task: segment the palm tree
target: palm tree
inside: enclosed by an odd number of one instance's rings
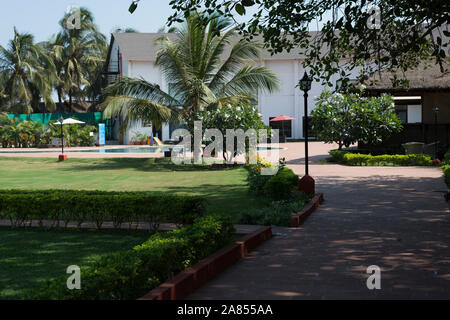
[[[198,119],[199,111],[209,108],[219,108],[224,105],[247,103],[255,100],[259,90],[271,92],[279,89],[279,81],[275,74],[266,68],[252,65],[259,59],[262,47],[260,43],[244,40],[236,41],[236,33],[230,20],[217,15],[209,16],[199,13],[192,13],[180,27],[172,30],[176,37],[176,41],[171,41],[166,35],[156,40],[162,49],[157,53],[156,64],[161,70],[164,78],[169,87],[168,93],[161,89],[159,85],[150,83],[142,79],[136,79],[125,77],[105,89],[104,93],[107,97],[103,103],[105,117],[125,115],[125,123],[138,120],[151,121],[157,128],[163,122],[181,118],[192,130],[194,121]],[[229,55],[225,57],[225,50],[232,45]]]
[[[8,96],[6,92],[6,73],[0,73],[0,113],[3,111],[7,111],[9,108]]]
[[[72,109],[74,97],[81,98],[91,97],[99,95],[98,82],[101,77],[101,71],[106,59],[107,51],[106,37],[100,33],[94,23],[94,19],[92,13],[84,8],[80,8],[81,25],[79,29],[69,29],[67,26],[67,20],[71,14],[66,14],[60,22],[61,30],[46,46],[56,66],[58,81],[55,87],[58,94],[58,100],[61,103],[66,95],[69,99],[69,107]]]
[[[39,102],[43,99],[47,108],[51,109],[55,106],[51,97],[52,89],[52,80],[50,76],[54,67],[53,63],[50,58],[41,51],[39,46],[34,44],[34,40],[31,34],[17,32],[16,28],[14,28],[14,37],[9,43],[7,48],[0,46],[0,75],[1,81],[4,85],[3,94],[8,94],[12,111],[25,113],[29,113],[38,107]]]

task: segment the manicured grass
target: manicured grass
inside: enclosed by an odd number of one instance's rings
[[[68,266],[73,265],[83,266],[102,254],[131,248],[146,241],[150,236],[148,232],[134,231],[96,231],[25,229],[0,228],[0,299],[22,299],[32,290],[51,278],[64,275]]]
[[[265,204],[255,196],[249,194],[246,180],[247,172],[243,167],[218,170],[212,170],[207,166],[185,165],[178,166],[171,163],[169,159],[139,159],[127,158],[89,159],[71,159],[61,163],[54,159],[44,158],[0,158],[0,189],[84,189],[88,190],[147,191],[196,195],[204,196],[208,201],[208,213],[221,213],[236,214],[250,209],[263,207]]]

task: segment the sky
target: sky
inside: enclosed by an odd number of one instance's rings
[[[58,32],[59,28],[58,22],[63,16],[69,6],[78,6],[88,8],[93,14],[97,25],[102,33],[109,35],[111,31],[118,27],[131,27],[141,32],[155,32],[165,24],[172,11],[169,5],[169,0],[141,0],[138,8],[134,14],[129,14],[128,9],[132,0],[23,0],[0,0],[0,45],[6,46],[8,42],[13,36],[13,29],[15,25],[19,32],[27,32],[33,34],[36,42],[45,41]]]

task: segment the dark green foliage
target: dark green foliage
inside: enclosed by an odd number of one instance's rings
[[[173,0],[169,3],[174,11],[169,18],[169,26],[183,21],[183,17],[197,10],[204,10],[210,14],[217,12],[220,16],[243,21],[235,26],[245,37],[251,39],[256,36],[261,36],[265,44],[272,53],[288,52],[301,53],[305,58],[303,63],[315,80],[320,80],[331,87],[334,76],[340,79],[342,87],[352,86],[356,77],[356,82],[363,81],[377,71],[387,70],[394,86],[408,85],[404,71],[414,68],[422,61],[430,61],[430,64],[439,63],[443,73],[446,65],[450,33],[445,27],[448,23],[448,2],[440,0],[418,1],[384,1],[322,0],[297,1],[287,0]],[[374,4],[380,8],[381,18],[377,27],[373,27],[374,12],[369,10]],[[317,21],[324,21],[317,34],[309,31],[317,28]],[[246,19],[235,19],[245,13]],[[427,21],[431,23],[420,23]]]
[[[422,154],[400,155],[380,155],[374,156],[370,154],[366,154],[354,153],[341,150],[333,150],[329,152],[332,157],[328,161],[354,166],[432,166],[432,161],[430,156]]]
[[[264,188],[265,193],[273,200],[278,200],[289,199],[293,194],[295,189],[298,185],[299,177],[290,169],[286,167],[281,167],[277,174],[278,175],[273,176],[265,183]]]
[[[248,167],[248,174],[247,179],[249,186],[249,191],[253,193],[261,193],[266,183],[272,176],[268,175],[261,175],[261,166],[255,165],[253,165]]]
[[[54,190],[37,191],[27,190],[0,190],[0,219],[9,219],[14,226],[24,225],[26,221],[33,219],[44,220],[54,220],[57,227],[62,223],[66,226],[69,221],[77,221],[79,225],[86,221],[94,222],[99,229],[105,221],[112,221],[116,229],[124,223],[141,222],[149,222],[156,230],[161,222],[172,222],[180,224],[191,224],[195,218],[205,213],[205,200],[199,197],[165,194],[157,194],[146,192],[114,192],[92,191]]]
[[[357,142],[373,145],[380,144],[393,133],[401,131],[402,125],[398,117],[395,113],[395,105],[392,97],[384,94],[378,97],[363,97],[362,93],[334,94],[328,91],[323,91],[320,96],[316,99],[316,106],[312,113],[312,122],[313,130],[318,138],[327,143],[338,142],[340,150],[343,146],[347,147]]]
[[[131,250],[123,251],[105,255],[87,267],[81,269],[81,290],[68,290],[66,284],[68,276],[62,276],[52,280],[36,292],[31,295],[30,299],[47,300],[113,300],[136,299],[187,267],[204,258],[231,242],[234,231],[233,225],[230,219],[222,216],[210,216],[196,219],[194,224],[166,233],[158,233],[150,237],[147,241]]]
[[[446,183],[450,186],[450,164],[442,166],[442,168],[443,170]]]
[[[450,150],[448,150],[445,154],[443,158],[443,163],[446,164],[450,165]]]
[[[302,193],[298,193],[292,197],[288,200],[276,201],[271,202],[268,207],[256,210],[248,211],[242,213],[240,218],[239,223],[248,224],[266,225],[289,226],[290,224],[290,219],[293,214],[297,213],[302,210],[305,205],[309,202],[310,198],[306,194]]]

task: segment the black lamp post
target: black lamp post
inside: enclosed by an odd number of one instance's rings
[[[61,116],[59,120],[60,122],[61,127],[60,134],[62,149],[62,154],[64,154],[64,148],[63,133],[63,124],[64,118]]]
[[[313,178],[309,176],[309,157],[308,150],[309,136],[308,105],[308,92],[311,88],[312,83],[312,79],[308,77],[306,70],[303,77],[299,82],[299,87],[304,93],[304,113],[305,119],[304,123],[305,149],[305,176],[300,179],[298,189],[301,191],[306,193],[310,195],[315,195],[315,182]]]
[[[299,82],[301,91],[304,91],[304,112],[305,120],[304,124],[305,126],[304,130],[305,138],[305,174],[309,176],[309,163],[308,144],[309,140],[308,139],[309,134],[308,131],[309,127],[308,114],[308,92],[311,88],[312,83],[312,79],[309,78],[307,73],[306,70],[303,77]]]
[[[435,127],[435,158],[437,158],[438,150],[438,116],[439,108],[440,107],[436,106],[432,109],[434,113]]]

